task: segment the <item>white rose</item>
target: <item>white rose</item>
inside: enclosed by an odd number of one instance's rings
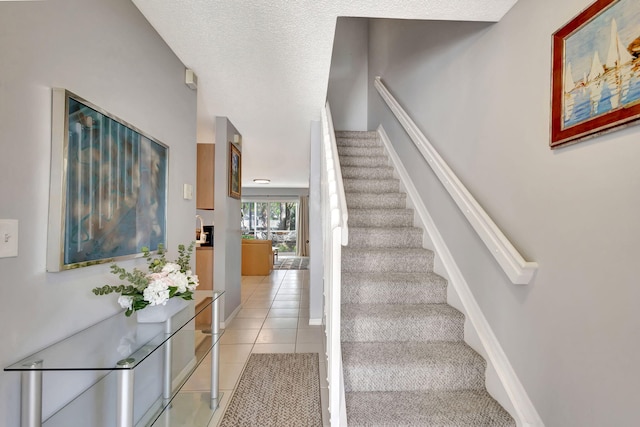
[[[132,308],[133,301],[133,297],[129,296],[122,295],[118,298],[118,302],[121,307],[129,310],[130,309]]]

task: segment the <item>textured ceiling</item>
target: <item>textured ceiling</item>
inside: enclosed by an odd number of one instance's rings
[[[243,136],[243,187],[252,187],[254,178],[271,178],[271,187],[307,187],[309,176],[309,143],[310,121],[319,119],[326,95],[336,20],[338,16],[441,20],[498,21],[517,0],[417,0],[409,1],[387,0],[186,0],[180,1],[132,0],[185,65],[198,75],[198,143],[214,143],[214,116],[227,116]]]

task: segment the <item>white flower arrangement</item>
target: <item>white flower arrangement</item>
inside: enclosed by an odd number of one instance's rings
[[[143,255],[148,260],[148,273],[135,268],[130,272],[115,264],[111,266],[112,273],[118,275],[120,280],[127,280],[131,284],[110,285],[94,288],[93,293],[97,295],[105,295],[115,292],[121,294],[118,299],[119,306],[126,309],[125,315],[129,316],[135,311],[140,310],[148,306],[165,305],[170,298],[179,297],[188,300],[193,300],[193,292],[198,285],[197,275],[193,274],[189,266],[191,254],[194,248],[195,242],[192,242],[188,248],[183,245],[178,246],[179,258],[174,262],[167,261],[165,256],[166,252],[161,244],[159,245],[156,258],[152,256],[148,248],[142,248]]]

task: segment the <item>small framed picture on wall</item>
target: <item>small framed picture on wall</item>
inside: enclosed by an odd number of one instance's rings
[[[240,199],[241,197],[241,152],[233,143],[229,142],[230,147],[229,166],[229,175],[228,179],[229,185],[228,195],[233,198]]]

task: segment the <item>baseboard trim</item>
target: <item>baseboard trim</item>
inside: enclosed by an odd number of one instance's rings
[[[322,324],[322,318],[310,318],[308,324],[311,326],[321,326]]]
[[[231,324],[231,323],[238,313],[242,308],[242,305],[239,305],[225,320],[221,322],[220,328],[225,330],[226,326],[226,325]]]
[[[511,413],[519,426],[525,427],[540,427],[544,425],[541,419],[516,374],[471,291],[469,286],[457,265],[445,242],[422,200],[413,182],[401,161],[382,125],[378,129],[378,134],[391,160],[413,206],[432,242],[436,253],[442,264],[447,274],[449,282],[453,287],[459,298],[470,324],[475,330],[488,360],[495,371],[499,382],[510,402],[503,402],[498,396],[494,396],[505,408],[512,408],[515,413]]]
[[[197,358],[193,357],[189,362],[176,376],[172,381],[172,390],[175,390],[192,372],[194,368],[197,363]]]

